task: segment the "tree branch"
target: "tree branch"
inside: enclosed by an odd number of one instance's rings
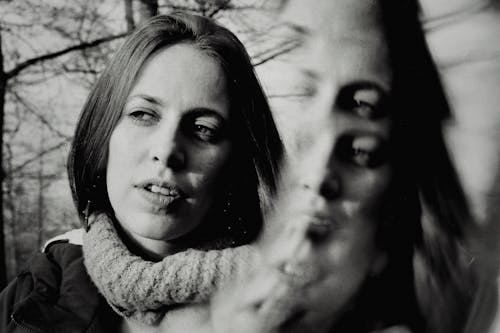
[[[63,64],[62,68],[65,73],[69,73],[88,74],[97,75],[101,72],[93,69],[89,69],[73,68],[69,68],[68,66],[64,65]]]
[[[231,6],[231,0],[225,0],[222,2],[213,9],[208,13],[207,17],[212,18],[219,12],[222,10],[226,10],[230,8]]]
[[[226,9],[226,7],[224,6],[222,6],[218,7],[208,13],[207,17],[212,18],[219,12],[224,9]]]
[[[33,58],[27,60],[19,64],[10,70],[5,73],[7,80],[19,74],[23,70],[30,66],[44,61],[53,59],[76,50],[82,50],[88,48],[97,46],[103,43],[111,41],[116,39],[121,38],[127,35],[127,33],[120,33],[122,34],[114,35],[98,39],[88,42],[84,42],[80,44],[71,46],[67,48],[58,51]]]
[[[63,140],[57,144],[47,149],[40,152],[31,158],[28,159],[16,166],[11,169],[10,172],[9,176],[11,176],[15,173],[20,171],[25,167],[31,163],[36,161],[43,156],[62,147],[67,144],[70,140]]]
[[[139,18],[138,23],[139,24],[158,14],[158,1],[156,0],[138,0],[137,4],[137,8],[136,10],[138,14]]]
[[[61,132],[52,126],[52,124],[40,114],[21,97],[17,92],[11,91],[11,92],[18,102],[25,107],[26,110],[33,115],[44,125],[51,131],[61,138],[64,139],[70,140],[72,138],[71,137]]]
[[[171,4],[167,4],[165,5],[161,5],[158,7],[162,9],[164,8],[168,8],[175,11],[183,11],[198,12],[198,9],[193,7],[183,6]]]
[[[133,14],[133,5],[132,0],[124,0],[125,12],[125,20],[127,24],[127,31],[131,32],[132,31],[135,29],[135,24]]]
[[[256,56],[261,59],[252,60],[252,64],[255,68],[256,67],[278,57],[291,51],[298,47],[301,43],[298,41],[292,41],[286,45],[276,51],[265,57],[260,58],[260,55]]]

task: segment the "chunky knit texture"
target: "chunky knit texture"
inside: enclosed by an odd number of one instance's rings
[[[204,302],[226,283],[246,273],[250,268],[255,257],[255,253],[249,245],[239,247],[205,251],[193,249],[189,249],[166,257],[160,262],[153,262],[147,261],[131,253],[119,238],[111,220],[105,213],[90,217],[90,229],[84,236],[83,242],[84,262],[91,279],[113,309],[122,316],[149,325],[158,325],[171,305]]]

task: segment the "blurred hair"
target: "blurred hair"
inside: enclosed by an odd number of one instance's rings
[[[464,193],[446,147],[443,136],[443,121],[450,117],[450,111],[436,67],[429,52],[419,18],[419,8],[416,0],[377,0],[381,6],[381,17],[388,43],[391,68],[394,76],[389,108],[393,123],[391,145],[394,174],[393,187],[385,209],[388,215],[381,224],[377,233],[377,244],[387,255],[387,266],[381,274],[368,280],[360,292],[360,298],[353,310],[349,311],[337,328],[348,331],[366,331],[393,325],[406,325],[413,332],[459,332],[463,330],[470,307],[475,284],[475,276],[468,262],[466,231],[473,223]]]
[[[175,13],[168,15],[159,15],[147,21],[130,35],[114,56],[92,89],[80,115],[68,160],[68,173],[74,202],[81,218],[89,200],[91,210],[112,213],[106,187],[106,170],[110,137],[120,119],[128,96],[143,65],[156,51],[177,43],[189,43],[218,62],[225,73],[230,104],[231,136],[233,147],[230,166],[227,171],[235,184],[228,184],[232,193],[232,210],[240,220],[241,230],[245,230],[245,235],[237,242],[246,243],[255,238],[262,226],[262,210],[266,208],[269,198],[276,190],[279,166],[283,156],[283,147],[266,98],[256,76],[248,55],[244,47],[234,34],[207,18],[183,13]],[[211,237],[221,237],[224,229],[221,222],[210,225]]]
[[[466,232],[473,222],[464,193],[446,147],[443,136],[443,121],[450,117],[450,111],[438,73],[427,46],[419,17],[419,9],[417,0],[379,0],[382,7],[382,18],[388,42],[391,65],[394,75],[391,108],[391,114],[394,121],[392,146],[396,184],[392,209],[397,217],[391,225],[381,226],[380,237],[389,257],[384,290],[392,290],[392,298],[384,299],[393,305],[390,310],[405,318],[414,331],[437,332],[458,332],[462,330],[469,310],[474,283],[474,276],[468,264]],[[412,308],[414,299],[416,308]]]

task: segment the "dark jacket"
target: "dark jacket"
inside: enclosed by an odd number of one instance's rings
[[[45,332],[50,333],[65,332],[111,332],[116,331],[116,326],[119,321],[118,317],[107,304],[91,281],[84,266],[81,246],[65,242],[52,243],[43,253],[36,255],[30,262],[26,270],[19,274],[0,294],[0,332]]]

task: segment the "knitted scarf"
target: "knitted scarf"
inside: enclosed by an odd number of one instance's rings
[[[207,301],[217,290],[230,280],[242,275],[249,269],[254,258],[255,253],[249,245],[239,247],[205,251],[194,249],[190,249],[167,256],[161,262],[151,262],[143,259],[131,253],[119,237],[111,219],[105,213],[89,217],[90,230],[83,236],[83,249],[85,266],[92,280],[114,311],[125,318],[140,322],[147,325],[158,325],[165,315],[169,307],[174,305]]]

